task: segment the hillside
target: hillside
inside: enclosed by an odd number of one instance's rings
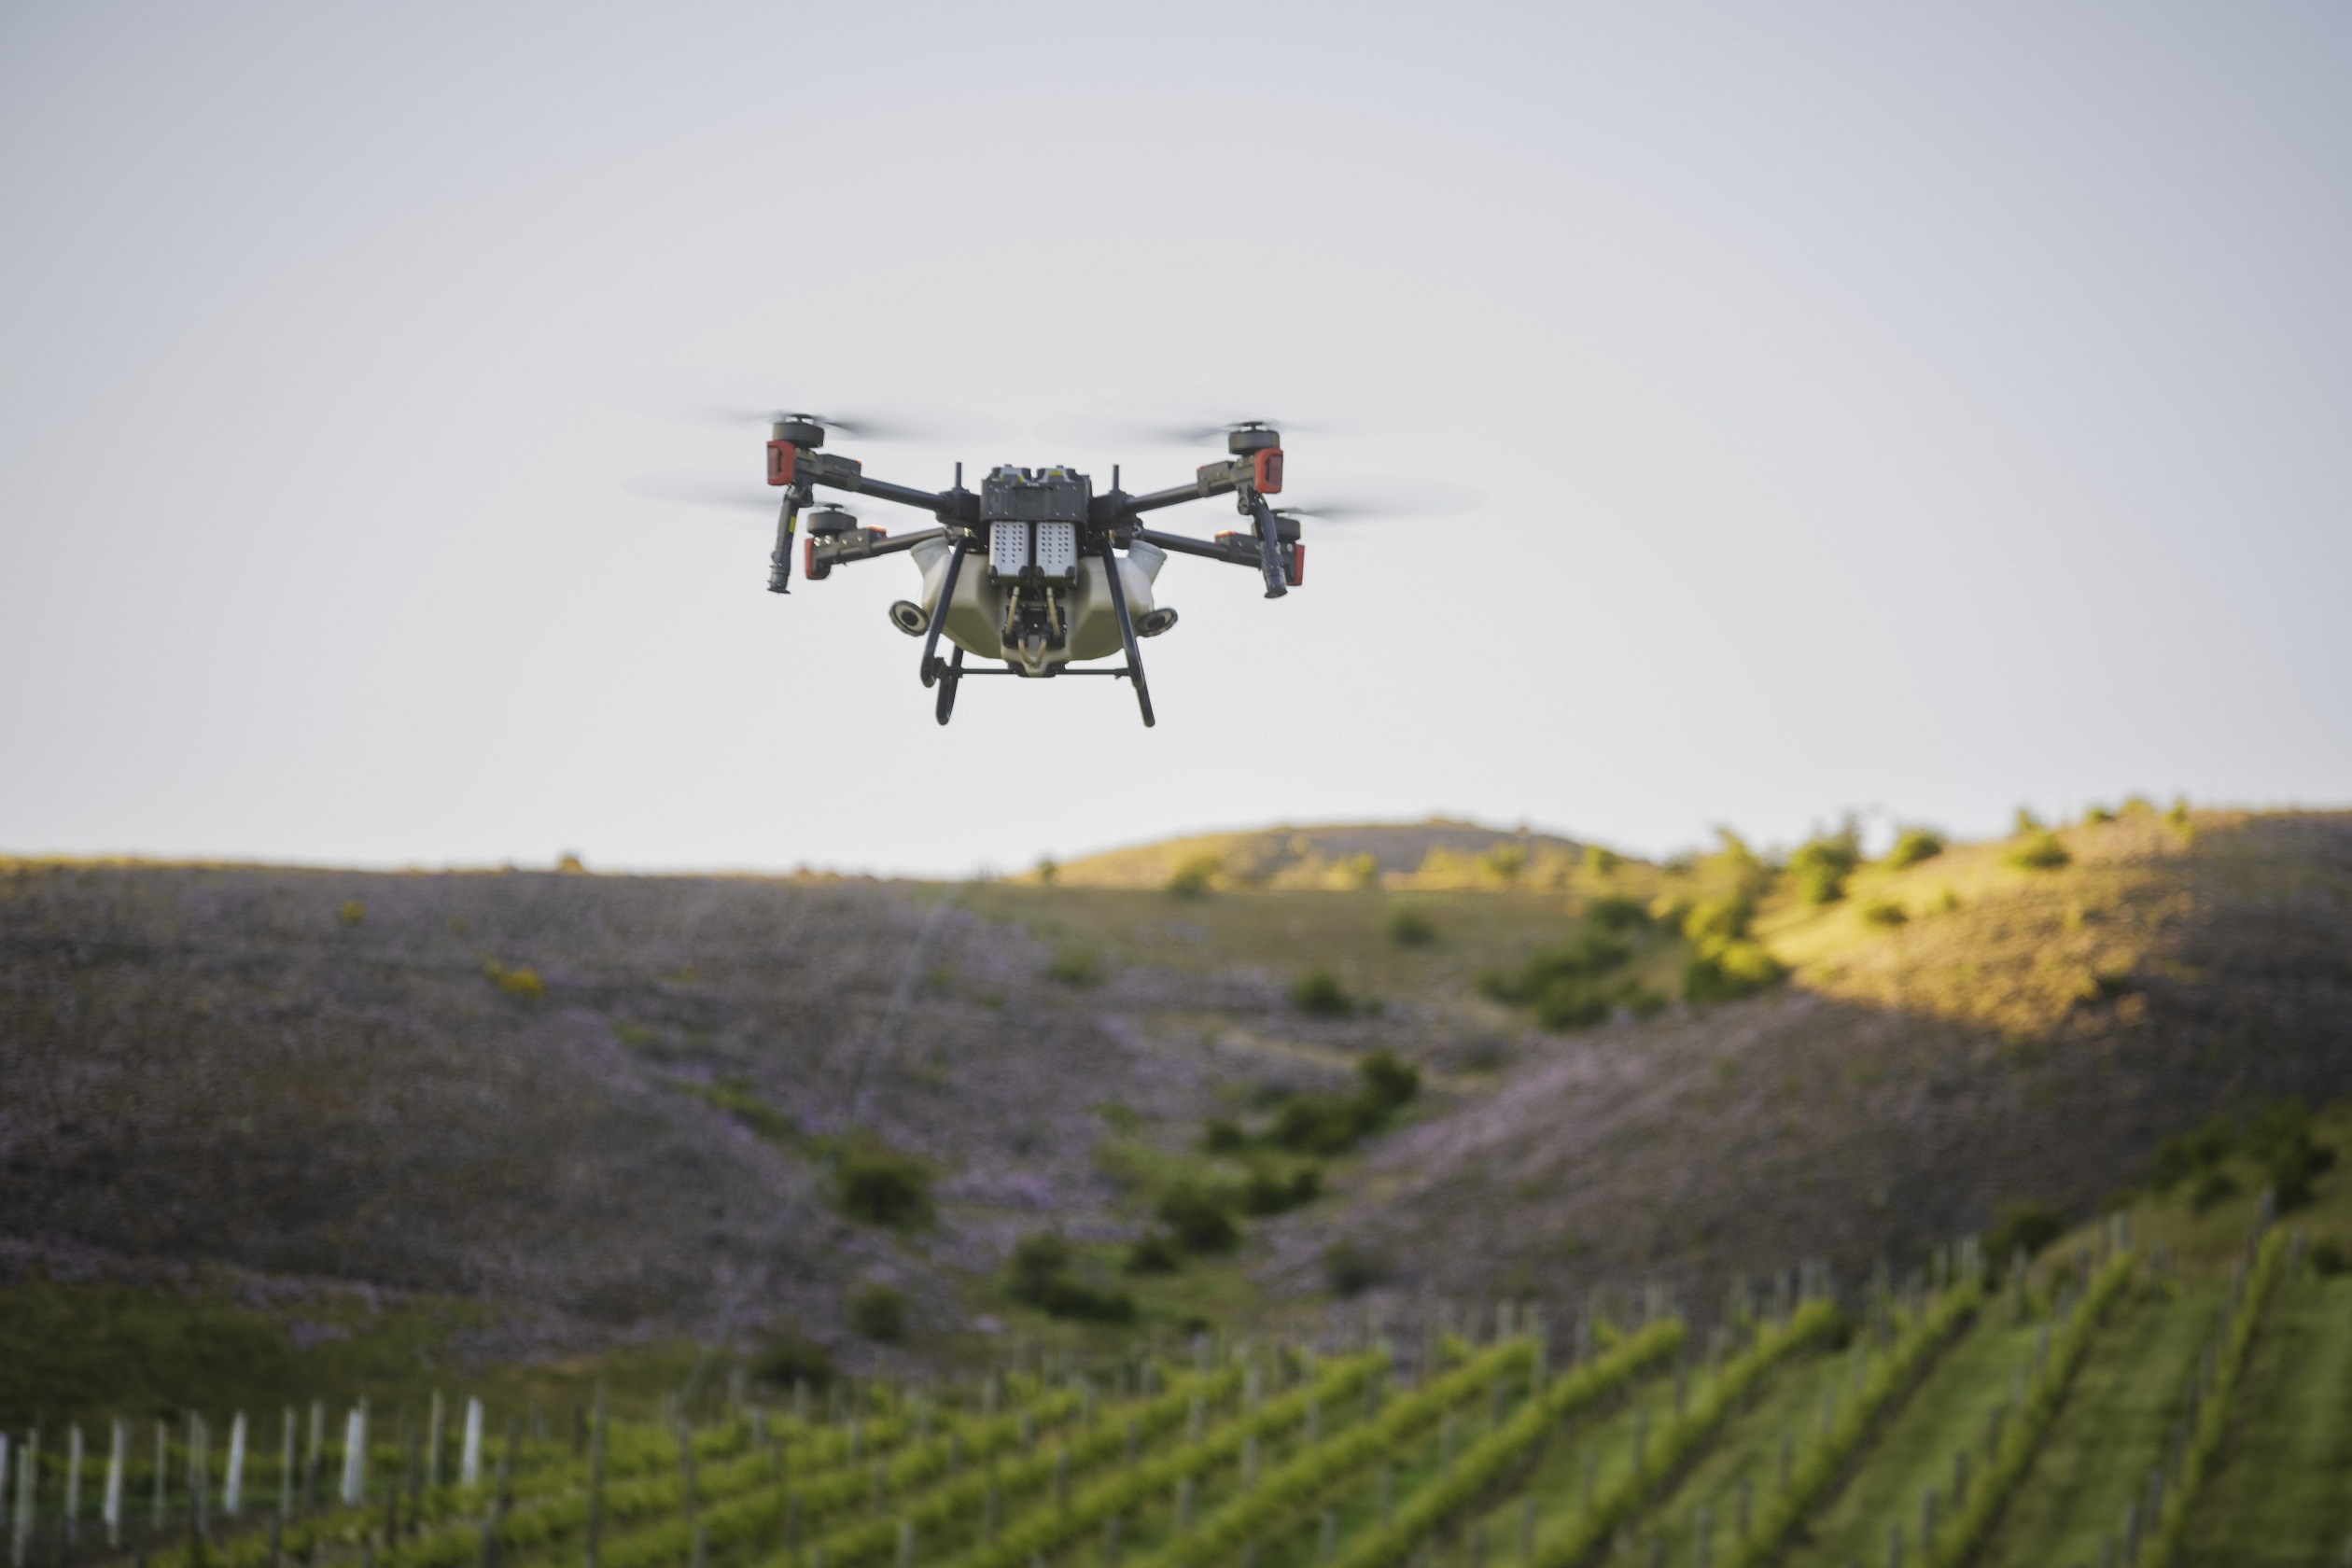
[[[1899,871],[1865,866],[1825,905],[1734,855],[1673,867],[1571,855],[1562,840],[1460,884],[1302,889],[1252,870],[1200,893],[1029,880],[945,888],[822,879],[359,874],[245,867],[12,862],[0,875],[0,1261],[13,1277],[137,1278],[155,1262],[225,1264],[258,1280],[357,1282],[495,1305],[467,1354],[502,1355],[672,1334],[749,1341],[794,1326],[849,1358],[982,1354],[1000,1328],[1070,1333],[1004,1295],[1002,1267],[1021,1236],[1057,1229],[1076,1244],[1071,1277],[1136,1298],[1147,1323],[1245,1323],[1324,1308],[1337,1282],[1392,1318],[1507,1291],[1564,1302],[1655,1280],[1705,1303],[1732,1277],[1820,1257],[1849,1280],[2032,1198],[2078,1215],[2145,1174],[2156,1141],[2222,1111],[2352,1090],[2352,818],[2208,813],[2181,825],[2145,813],[2060,833],[2068,864],[2023,869],[2006,844],[1957,847]],[[1238,1196],[1254,1177],[1288,1195],[1239,1220],[1243,1245],[1155,1276],[1119,1270],[1175,1189]],[[1794,973],[1744,1000],[1679,1001],[1706,912],[1754,888],[1753,927],[1722,952],[1769,947]],[[1419,1066],[1420,1098],[1358,1134],[1275,1147],[1290,1108],[1342,1107],[1375,1051]],[[905,1159],[928,1174],[931,1215],[897,1229],[839,1200],[845,1172]],[[851,1331],[848,1302],[879,1284],[903,1292],[912,1315],[903,1352]],[[1436,841],[1428,825],[1394,831],[1398,863],[1486,856],[1513,834]],[[1344,829],[1297,848],[1293,866],[1377,851],[1379,829]],[[1595,979],[1545,980],[1591,959]]]
[[[1582,859],[1583,847],[1565,838],[1526,831],[1505,832],[1439,819],[1414,824],[1333,824],[1194,835],[1088,856],[1053,868],[1049,880],[1059,886],[1163,889],[1183,867],[1213,863],[1215,884],[1231,889],[1350,889],[1370,885],[1438,887],[1518,885],[1565,886]]]

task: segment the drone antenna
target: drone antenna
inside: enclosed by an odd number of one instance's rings
[[[1120,486],[1120,466],[1114,463],[1113,467],[1113,493],[1118,493]]]
[[[959,460],[955,466],[955,488],[959,491],[963,488],[962,483],[962,464]]]

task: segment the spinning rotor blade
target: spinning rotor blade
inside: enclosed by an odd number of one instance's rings
[[[1160,420],[1113,415],[1080,417],[1046,425],[1042,433],[1051,440],[1064,440],[1091,449],[1107,451],[1137,447],[1198,447],[1211,442],[1221,442],[1229,432],[1257,425],[1283,433],[1330,433],[1333,427],[1320,422],[1295,422],[1266,414],[1227,419],[1203,418]]]
[[[805,408],[754,408],[709,406],[697,410],[693,422],[735,427],[764,427],[788,418],[821,425],[829,433],[861,441],[933,444],[1001,440],[1012,433],[1010,427],[985,417],[952,410],[903,407],[884,409],[854,408],[826,413]]]
[[[728,510],[749,517],[756,514],[773,521],[781,503],[777,491],[725,478],[704,469],[672,469],[634,476],[622,482],[621,488],[628,494],[652,501]]]
[[[1327,501],[1275,509],[1284,515],[1334,523],[1351,523],[1452,516],[1470,512],[1483,506],[1486,497],[1471,486],[1432,481],[1394,480],[1340,492]]]

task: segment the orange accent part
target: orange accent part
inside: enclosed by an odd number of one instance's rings
[[[1293,588],[1300,587],[1303,583],[1304,555],[1304,542],[1295,542],[1290,548],[1284,574],[1286,585]]]
[[[873,527],[863,530],[876,539],[885,539],[888,537],[886,528]]]
[[[1278,495],[1282,491],[1283,464],[1283,452],[1277,447],[1259,451],[1253,457],[1253,486],[1260,494]]]
[[[813,556],[818,540],[812,536],[805,540],[804,576],[806,581],[821,581],[829,576],[833,566],[829,563],[820,570]]]
[[[772,440],[766,443],[768,458],[767,483],[773,486],[784,486],[792,483],[796,462],[796,448],[791,442]]]

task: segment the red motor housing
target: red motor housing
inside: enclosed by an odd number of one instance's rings
[[[1283,453],[1280,448],[1268,448],[1255,453],[1253,457],[1253,483],[1256,491],[1265,495],[1279,495],[1282,490]]]
[[[1303,541],[1294,543],[1289,547],[1284,566],[1284,581],[1288,587],[1295,588],[1303,585],[1304,545]]]
[[[772,439],[766,443],[768,457],[767,483],[773,486],[790,485],[794,480],[797,449],[791,442]]]
[[[813,535],[805,540],[805,554],[804,576],[806,581],[821,581],[830,576],[832,565],[829,561],[820,568],[814,556],[814,553],[818,540]]]

